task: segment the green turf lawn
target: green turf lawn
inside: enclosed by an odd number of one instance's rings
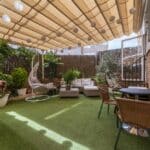
[[[110,113],[108,116],[106,112],[106,107],[104,107],[101,118],[97,120],[97,115],[99,108],[100,102],[99,98],[88,98],[81,96],[77,99],[61,99],[57,97],[51,99],[43,102],[32,103],[23,101],[11,102],[4,108],[0,109],[0,150],[70,150],[71,143],[66,141],[62,144],[59,144],[48,138],[43,135],[43,132],[37,131],[26,125],[26,123],[17,120],[13,117],[5,113],[9,111],[14,111],[42,125],[55,132],[87,147],[92,150],[113,150],[115,140],[117,131],[115,117],[113,113],[113,107],[110,111]],[[138,137],[122,132],[120,140],[118,146],[118,150],[150,150],[150,138],[142,138]],[[45,117],[55,113],[66,108],[70,107],[75,104],[80,102],[84,102],[83,103],[74,108],[51,119],[47,120],[44,119]]]

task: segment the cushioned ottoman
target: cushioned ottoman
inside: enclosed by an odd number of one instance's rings
[[[79,89],[77,88],[71,88],[70,90],[66,90],[66,88],[61,88],[59,94],[60,97],[79,97]]]
[[[84,95],[87,96],[99,96],[99,90],[97,86],[84,86],[83,91]]]

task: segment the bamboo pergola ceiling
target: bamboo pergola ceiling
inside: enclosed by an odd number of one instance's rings
[[[130,33],[139,31],[141,26],[143,10],[144,10],[142,0],[24,0],[20,1],[16,0],[0,0],[0,38],[5,39],[12,43],[38,48],[43,50],[64,48],[71,47],[90,45],[100,43],[114,39],[123,35],[129,35]],[[23,4],[20,6],[19,4]]]

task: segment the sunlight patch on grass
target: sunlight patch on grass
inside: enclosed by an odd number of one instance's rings
[[[47,128],[32,120],[26,117],[21,115],[16,112],[12,111],[8,112],[5,112],[9,115],[12,116],[17,120],[24,122],[25,122],[25,124],[33,129],[43,133],[44,136],[60,144],[68,143],[69,147],[70,150],[89,150],[89,148],[72,140],[57,133]],[[79,104],[78,102],[76,105],[76,107],[78,103],[79,106]],[[74,107],[75,107],[75,105],[71,106]]]

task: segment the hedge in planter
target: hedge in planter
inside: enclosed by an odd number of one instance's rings
[[[17,67],[19,68],[15,68],[12,72],[11,74],[13,79],[13,84],[14,88],[19,89],[24,88],[26,86],[28,75],[27,71],[23,68],[21,67]]]

